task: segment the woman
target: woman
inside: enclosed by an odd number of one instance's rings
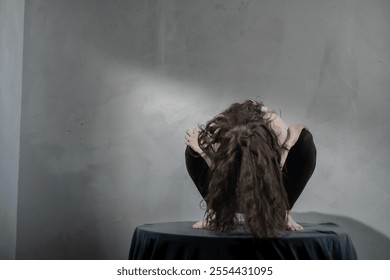
[[[271,236],[276,236],[286,229],[295,231],[304,229],[291,218],[290,211],[313,173],[316,162],[316,150],[311,133],[302,125],[295,125],[287,126],[277,114],[259,102],[248,100],[242,103],[235,103],[201,127],[187,131],[185,136],[186,146],[186,166],[191,177],[206,203],[207,207],[205,219],[195,224],[195,228],[206,228],[222,232],[233,230],[239,223],[238,212],[245,215],[244,223],[256,237]]]

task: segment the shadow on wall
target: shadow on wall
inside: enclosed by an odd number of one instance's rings
[[[295,220],[307,223],[314,223],[333,222],[341,226],[350,236],[354,244],[359,259],[368,260],[382,260],[380,259],[389,260],[390,258],[390,238],[359,221],[346,217],[315,212],[308,212],[306,213],[293,213],[294,218]]]

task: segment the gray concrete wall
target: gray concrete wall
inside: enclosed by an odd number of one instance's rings
[[[387,143],[389,132],[388,120],[390,55],[390,2],[378,0],[368,1],[339,0],[247,1],[173,1],[57,1],[39,0],[26,2],[20,175],[19,182],[17,258],[77,258],[123,259],[127,257],[133,230],[139,224],[166,221],[200,219],[203,213],[199,206],[200,198],[185,171],[183,136],[185,129],[204,122],[232,102],[256,97],[282,113],[282,117],[289,123],[302,122],[310,127],[318,147],[318,161],[317,170],[294,210],[302,221],[339,221],[352,234],[361,258],[390,258],[389,191],[389,149]]]
[[[17,202],[19,158],[20,119],[21,107],[22,85],[23,32],[24,16],[24,1],[20,0],[0,0],[0,259],[15,259],[16,238]]]

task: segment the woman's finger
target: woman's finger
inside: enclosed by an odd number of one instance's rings
[[[193,135],[199,133],[199,128],[195,128],[191,129],[187,129],[186,131],[186,134],[191,135]]]

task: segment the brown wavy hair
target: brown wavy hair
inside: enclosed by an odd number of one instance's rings
[[[234,103],[227,109],[206,123],[201,129],[198,140],[199,145],[212,160],[209,176],[209,193],[205,199],[207,203],[206,218],[210,229],[220,232],[226,232],[235,229],[239,223],[236,213],[243,213],[245,217],[245,225],[256,237],[276,236],[286,228],[287,196],[283,185],[282,174],[279,163],[281,149],[277,141],[277,137],[269,125],[270,120],[265,118],[265,113],[261,110],[263,103],[248,100],[242,103]]]

